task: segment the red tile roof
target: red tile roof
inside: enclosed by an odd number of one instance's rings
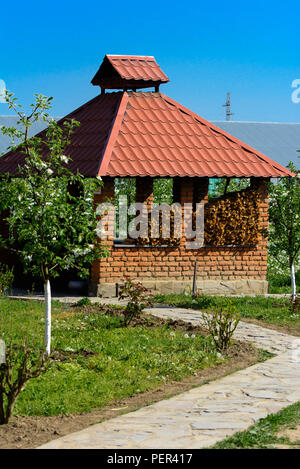
[[[156,62],[155,58],[151,56],[130,56],[110,55],[106,56],[116,70],[122,78],[128,79],[143,80],[147,80],[158,81],[166,83],[170,80],[167,77]]]
[[[68,166],[70,170],[76,172],[78,171],[88,177],[95,177],[98,173],[101,156],[105,149],[109,134],[112,127],[115,114],[118,109],[122,93],[107,93],[109,94],[100,95],[83,105],[58,122],[62,123],[68,118],[80,121],[80,127],[77,127],[71,139],[71,144],[65,149],[65,154],[73,159]],[[15,151],[6,154],[0,158],[0,174],[9,173],[13,175],[17,174],[18,168],[24,161],[25,155],[19,152]],[[44,131],[38,134],[44,136]]]
[[[123,94],[116,121],[101,162],[98,175],[105,176],[199,176],[220,177],[224,176],[249,177],[273,177],[285,175],[293,175],[288,170],[197,115],[161,93],[132,92]]]
[[[119,55],[106,55],[98,71],[92,80],[92,84],[101,86],[102,88],[113,89],[119,88],[124,89],[133,89],[157,86],[163,83],[169,82],[168,78],[164,73],[156,62],[155,58],[151,56]]]
[[[79,170],[84,176],[143,176],[164,177],[168,176],[251,177],[267,177],[292,176],[293,174],[285,168],[237,139],[161,93],[147,92],[119,92],[99,95],[67,116],[80,121],[81,125],[77,128],[65,153],[73,159],[69,168],[73,171]],[[25,160],[18,152],[10,152],[0,159],[0,173],[8,172],[16,174],[18,164]]]

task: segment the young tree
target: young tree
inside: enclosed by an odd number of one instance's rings
[[[2,246],[17,253],[24,265],[25,270],[41,278],[44,284],[45,306],[45,344],[46,354],[50,355],[51,333],[51,289],[50,280],[62,271],[75,268],[82,277],[88,276],[90,264],[95,257],[102,254],[101,246],[97,243],[96,226],[97,221],[93,205],[95,191],[101,184],[101,180],[93,179],[86,179],[79,173],[74,174],[68,170],[69,157],[64,155],[64,150],[70,142],[70,137],[79,123],[73,120],[67,120],[59,124],[49,117],[47,112],[50,108],[52,99],[39,95],[35,95],[35,103],[31,105],[31,112],[27,116],[12,93],[6,92],[6,99],[9,109],[13,109],[18,114],[18,128],[2,128],[2,132],[20,143],[9,148],[25,154],[24,164],[18,169],[17,178],[6,174],[0,181],[1,198],[0,205],[1,211],[9,211],[5,219],[9,228],[8,239],[0,238]],[[28,133],[32,123],[42,119],[47,122],[48,126],[45,131],[37,136],[29,138]]]
[[[297,175],[293,178],[283,177],[276,183],[269,183],[269,192],[270,196],[269,211],[270,228],[268,236],[269,238],[269,252],[282,264],[288,265],[290,270],[291,276],[292,298],[294,302],[296,291],[295,268],[299,260],[300,246],[300,173],[291,161],[287,167]]]

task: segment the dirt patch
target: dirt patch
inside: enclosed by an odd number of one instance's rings
[[[281,437],[288,438],[288,440],[293,444],[289,445],[288,444],[282,445],[284,444],[273,445],[278,449],[300,449],[300,424],[299,424],[294,428],[287,428],[277,434],[277,437]]]
[[[79,356],[86,358],[97,355],[97,353],[93,351],[82,349],[75,351],[76,350],[69,351],[67,350],[57,349],[51,353],[51,358],[53,361],[62,362],[69,361]]]
[[[271,449],[299,449],[300,447],[300,446],[294,445],[296,446],[292,445],[276,444],[275,444],[271,446]]]
[[[152,315],[148,313],[141,313],[138,317],[134,317],[131,321],[127,327],[133,328],[136,327],[143,327],[152,328],[160,326],[167,326],[173,330],[180,330],[186,332],[192,331],[199,333],[203,335],[208,335],[208,331],[202,326],[198,325],[194,325],[190,322],[182,320],[169,319],[169,320]],[[71,307],[74,312],[82,313],[87,314],[104,314],[107,316],[118,317],[123,319],[123,308],[119,306],[109,305],[94,305],[80,306],[72,305]]]
[[[192,388],[202,385],[231,373],[250,366],[259,361],[261,357],[258,351],[249,344],[237,342],[233,344],[228,352],[228,360],[220,365],[201,370],[179,382],[168,382],[156,389],[148,391],[142,394],[137,394],[130,397],[115,401],[109,405],[101,409],[85,413],[69,415],[61,415],[50,417],[38,417],[16,416],[12,418],[9,424],[0,426],[0,449],[27,449],[36,447],[54,439],[73,432],[79,431],[91,425],[143,407],[186,391]],[[182,321],[174,321],[176,324],[172,327],[183,327],[187,330],[199,330],[200,328],[193,328],[193,326],[186,323],[180,324]],[[157,324],[156,320],[162,321],[154,317],[153,322]]]

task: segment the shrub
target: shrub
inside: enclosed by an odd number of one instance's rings
[[[240,316],[236,308],[232,303],[230,299],[227,298],[218,304],[213,306],[211,312],[207,313],[203,313],[203,317],[205,325],[208,329],[211,336],[218,350],[225,351],[231,343],[231,339],[236,328],[240,320]]]
[[[50,363],[49,359],[45,357],[44,351],[35,352],[31,349],[28,348],[27,343],[22,346],[10,344],[6,349],[5,354],[5,363],[0,363],[0,424],[4,424],[8,423],[13,411],[14,406],[17,398],[29,380],[37,377],[47,369]]]
[[[12,286],[14,279],[13,268],[10,269],[7,265],[3,264],[0,263],[0,296],[4,296],[2,295]]]
[[[216,303],[215,298],[208,296],[204,294],[197,294],[197,295],[192,301],[192,303],[198,305],[196,306],[203,309],[207,309],[215,305]]]
[[[277,273],[276,271],[269,269],[267,279],[269,283],[269,286],[276,288],[277,287],[285,287],[285,286],[290,288],[291,284],[291,277],[289,272],[281,273]],[[296,283],[298,286],[300,283],[300,269],[295,273]]]
[[[129,276],[125,276],[124,283],[120,288],[120,292],[119,299],[128,299],[128,303],[124,310],[124,322],[125,326],[129,325],[134,317],[138,317],[146,306],[151,306],[151,302],[149,298],[151,295],[151,290],[147,289],[141,282],[134,283]]]
[[[78,301],[77,300],[76,306],[90,306],[92,305],[91,300],[87,297],[83,297],[83,298]]]

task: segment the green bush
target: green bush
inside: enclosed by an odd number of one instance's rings
[[[83,297],[83,298],[78,301],[77,300],[76,306],[88,306],[92,305],[91,300],[87,297]]]
[[[225,351],[231,343],[231,339],[236,328],[240,320],[240,316],[235,305],[234,306],[229,298],[224,298],[219,304],[212,306],[210,313],[203,313],[204,322],[218,350]]]
[[[207,309],[216,305],[216,301],[213,297],[202,294],[198,294],[197,297],[192,300],[193,304],[197,305],[200,309]]]
[[[275,271],[271,270],[268,271],[267,279],[269,283],[269,293],[290,293],[291,289],[291,277],[289,272],[283,273],[279,273]],[[296,279],[296,284],[299,289],[300,281],[300,270],[298,270],[295,275]]]
[[[120,294],[119,299],[128,299],[128,303],[124,310],[124,322],[125,326],[129,325],[133,318],[140,316],[143,310],[146,306],[151,306],[151,302],[149,298],[151,295],[151,290],[146,288],[141,282],[133,282],[129,276],[125,276],[124,283],[120,288]]]
[[[3,296],[6,291],[12,286],[14,279],[13,268],[10,269],[7,265],[3,264],[0,263],[0,296]]]

